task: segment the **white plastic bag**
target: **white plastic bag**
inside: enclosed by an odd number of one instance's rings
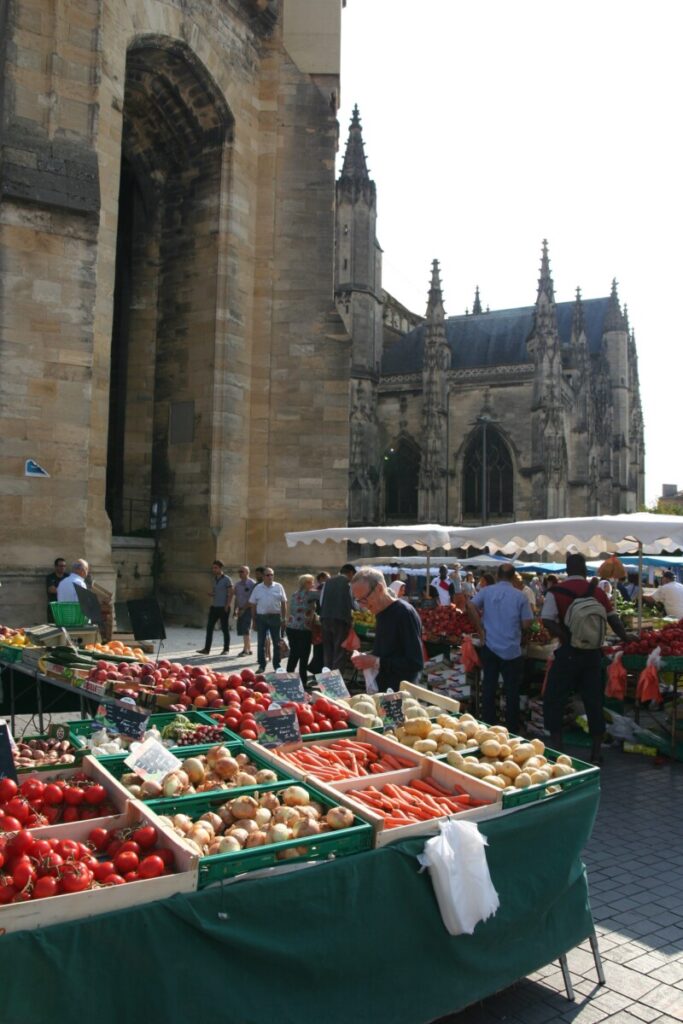
[[[365,683],[365,687],[366,693],[371,695],[379,692],[379,687],[377,682],[378,670],[374,668],[365,668],[363,672]]]
[[[485,846],[489,844],[474,822],[450,820],[440,825],[440,834],[426,842],[423,853],[418,857],[423,869],[428,868],[445,928],[451,935],[472,934],[478,922],[483,921],[495,914],[500,904],[499,897],[492,883],[485,854]]]

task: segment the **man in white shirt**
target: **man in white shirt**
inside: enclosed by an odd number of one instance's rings
[[[254,587],[249,598],[249,603],[252,613],[252,623],[257,632],[257,658],[259,671],[264,673],[266,665],[265,643],[268,633],[272,639],[272,663],[275,670],[280,666],[280,639],[284,634],[284,626],[287,616],[287,603],[285,591],[281,584],[274,581],[274,572],[272,568],[266,567],[263,574],[263,581]]]
[[[63,579],[59,584],[57,590],[57,602],[78,602],[78,597],[76,591],[76,587],[86,588],[86,577],[88,576],[89,568],[88,563],[84,560],[80,559],[73,563],[70,574]]]
[[[667,616],[679,619],[683,618],[683,584],[676,582],[674,574],[671,570],[665,570],[662,575],[662,583],[652,596],[643,599],[648,603],[656,603],[662,605]]]

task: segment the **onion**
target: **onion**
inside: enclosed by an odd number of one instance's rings
[[[237,754],[235,758],[240,766],[240,767],[244,767],[245,765],[249,764],[249,758],[247,754],[243,752]]]
[[[262,769],[257,772],[255,777],[258,784],[278,781],[277,773],[269,769]]]
[[[152,779],[148,779],[144,781],[140,787],[140,794],[143,799],[154,799],[160,797],[162,793],[162,785],[157,781]],[[132,792],[133,787],[129,785],[128,789]]]
[[[243,770],[237,773],[233,780],[234,784],[239,787],[250,787],[256,785],[257,783],[256,777]]]
[[[201,759],[197,757],[190,757],[183,762],[182,766],[182,770],[186,772],[191,783],[195,785],[203,782],[205,775],[205,770],[204,765]]]
[[[259,826],[255,819],[251,818],[240,819],[240,827],[243,829],[249,834],[259,830]]]
[[[189,816],[180,813],[173,816],[173,823],[174,827],[179,828],[185,834],[187,834],[194,823]]]
[[[168,798],[177,796],[187,791],[189,783],[184,783],[179,772],[171,772],[162,780],[162,789],[164,797]]]
[[[266,834],[268,843],[278,843],[286,841],[292,838],[292,833],[289,827],[283,823],[274,823],[268,830]]]
[[[261,827],[269,825],[271,821],[272,815],[271,811],[267,808],[263,807],[259,807],[256,812],[254,820],[260,828]]]
[[[273,823],[283,823],[291,826],[300,818],[295,808],[286,806],[279,806],[273,814]]]
[[[218,808],[218,813],[224,826],[228,826],[233,824],[235,820],[234,816],[230,810],[228,804],[225,804]]]
[[[236,839],[241,849],[245,845],[249,834],[245,829],[236,826],[230,830],[230,832],[226,834]]]
[[[224,755],[213,761],[213,768],[215,772],[220,779],[230,779],[237,775],[240,769],[238,762],[226,751]]]
[[[316,835],[320,833],[320,827],[317,821],[312,819],[302,818],[293,826],[293,834],[295,838],[301,838]]]
[[[231,801],[228,806],[234,817],[238,819],[252,818],[259,806],[258,802],[252,797],[248,796],[239,797]]]
[[[242,848],[240,843],[234,835],[221,837],[217,842],[217,848],[216,852],[222,854],[236,852]]]
[[[132,785],[128,788],[129,794],[135,798],[145,799],[142,791],[142,787],[137,785]]]
[[[321,816],[320,811],[312,804],[305,806],[296,808],[297,812],[301,818],[306,818],[317,822]]]
[[[277,795],[271,792],[263,793],[259,798],[259,803],[261,807],[264,807],[274,813],[281,805]]]
[[[291,786],[284,790],[282,794],[282,799],[285,805],[292,807],[299,805],[307,805],[310,801],[309,792],[300,786]]]
[[[219,744],[210,748],[206,755],[206,759],[209,766],[213,766],[215,762],[223,757],[231,757],[229,750],[223,745]]]
[[[326,823],[333,829],[337,829],[348,828],[352,826],[354,818],[352,811],[348,808],[340,806],[329,809],[326,815]]]
[[[221,817],[214,812],[208,811],[200,817],[199,822],[206,822],[211,825],[214,832],[216,833],[222,830],[223,824]]]
[[[246,843],[246,848],[250,848],[265,845],[267,841],[265,832],[260,831],[254,831],[248,837]]]

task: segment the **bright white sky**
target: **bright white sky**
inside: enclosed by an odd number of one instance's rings
[[[383,248],[383,284],[398,300],[424,314],[432,258],[440,259],[447,315],[465,312],[479,284],[483,305],[493,309],[529,305],[535,301],[542,239],[547,236],[557,301],[571,300],[578,284],[585,299],[609,294],[613,276],[636,336],[645,426],[648,505],[660,494],[663,482],[683,485],[683,464],[677,454],[682,350],[675,326],[680,318],[680,241],[683,236],[680,108],[683,85],[680,45],[683,9],[676,0],[658,0],[646,6],[641,0],[468,0],[348,0],[342,16],[341,161],[353,104],[359,104],[369,169],[378,191],[378,239]]]

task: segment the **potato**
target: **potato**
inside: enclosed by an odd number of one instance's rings
[[[431,754],[437,752],[437,742],[428,738],[426,739],[419,739],[414,743],[413,748],[417,752],[425,754]]]
[[[521,773],[521,769],[517,763],[511,760],[506,760],[502,765],[500,769],[500,773],[513,780]]]
[[[515,788],[526,788],[531,785],[531,778],[529,774],[525,772],[521,772],[517,776],[514,781]]]
[[[500,755],[501,747],[500,743],[495,739],[491,739],[489,738],[480,743],[480,747],[482,754],[486,757],[491,757],[496,758]]]
[[[475,735],[477,739],[480,744],[488,740],[493,740],[497,742],[497,737],[495,733],[491,730],[486,728],[480,728]]]
[[[453,751],[447,755],[447,762],[450,766],[457,767],[461,767],[464,760],[463,755],[456,751]]]
[[[555,778],[563,777],[574,773],[573,766],[558,762],[552,766],[552,777]]]
[[[476,722],[472,721],[473,722],[466,722],[462,727],[462,731],[464,731],[467,737],[470,738],[475,737],[479,729],[479,728]]]
[[[531,740],[531,744],[534,748],[537,754],[544,754],[545,749],[545,745],[543,741],[539,738],[535,738]]]
[[[562,764],[567,765],[573,768],[572,760],[567,754],[561,754],[557,757],[556,762],[558,764]]]
[[[511,749],[507,743],[501,743],[500,748],[499,755],[502,760],[504,760],[510,757],[512,752]]]
[[[455,746],[459,742],[455,731],[447,728],[443,728],[440,740],[442,743],[446,743]]]
[[[407,721],[422,720],[429,721],[426,711],[419,706],[413,707],[404,708],[404,716]]]
[[[529,757],[533,756],[535,752],[533,747],[529,744],[522,743],[513,750],[512,757],[515,762],[522,765]]]
[[[418,738],[425,739],[428,737],[431,731],[431,724],[427,718],[413,718],[405,722],[405,730],[407,735],[417,736]]]
[[[442,742],[438,744],[436,754],[441,755],[448,754],[455,751],[454,747],[446,743]]]
[[[494,725],[490,727],[491,731],[501,735],[506,738],[510,735],[506,726],[500,725]]]
[[[442,713],[437,716],[436,720],[437,724],[444,728],[457,729],[459,724],[459,719],[444,713]]]
[[[485,780],[486,782],[495,786],[499,789],[504,789],[508,784],[509,780],[499,775],[495,774],[487,776]]]

